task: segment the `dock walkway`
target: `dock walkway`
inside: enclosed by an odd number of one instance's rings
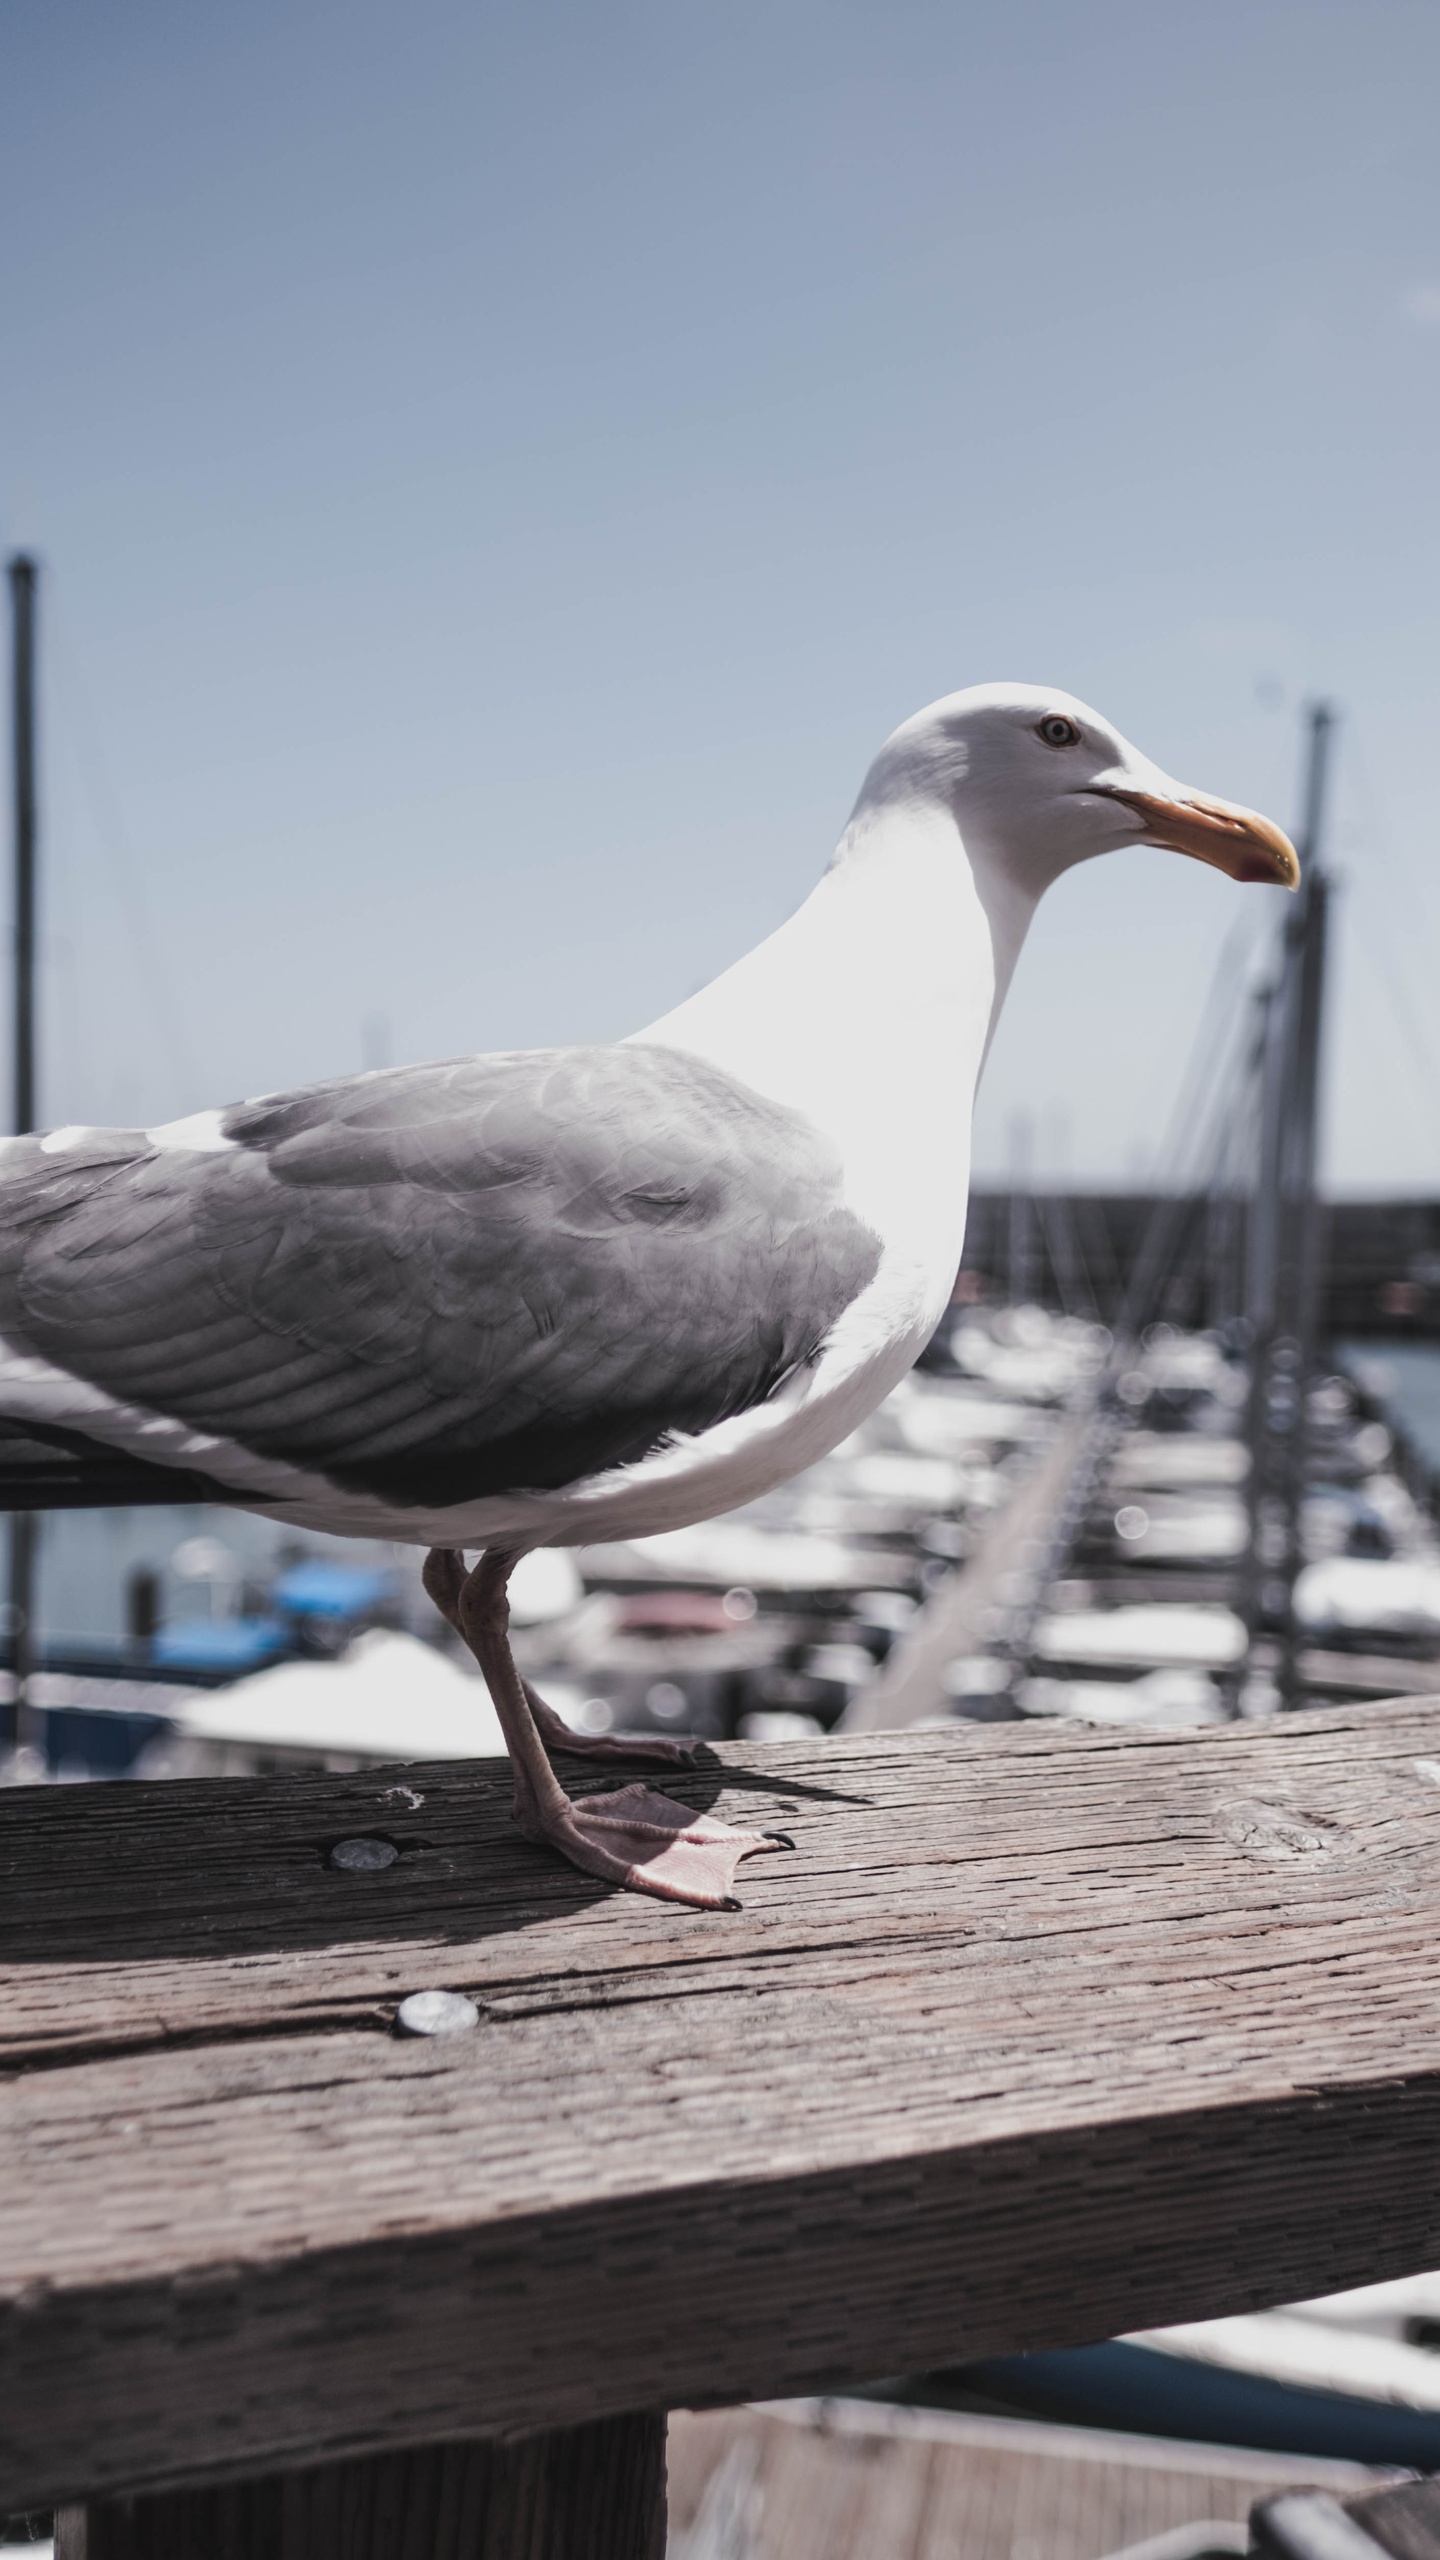
[[[824,2400],[678,2415],[670,2425],[670,2560],[920,2560],[1117,2560],[1160,2537],[1209,2524],[1215,2548],[1246,2550],[1248,2515],[1255,2502],[1299,2485],[1318,2486],[1340,2500],[1373,2491],[1387,2475],[1352,2464],[972,2415]]]

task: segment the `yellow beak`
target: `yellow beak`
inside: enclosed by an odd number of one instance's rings
[[[1143,841],[1200,859],[1238,881],[1280,885],[1293,891],[1300,883],[1300,865],[1294,847],[1282,830],[1260,814],[1239,805],[1189,790],[1175,796],[1103,783],[1097,788],[1133,809],[1146,822]]]

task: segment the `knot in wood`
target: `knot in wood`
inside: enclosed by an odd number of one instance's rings
[[[1225,1801],[1217,1807],[1217,1821],[1224,1836],[1245,1852],[1270,1858],[1293,1859],[1344,1852],[1350,1845],[1335,1817],[1258,1799],[1238,1798]]]

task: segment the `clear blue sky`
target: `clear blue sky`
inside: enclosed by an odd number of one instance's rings
[[[1013,675],[1078,691],[1184,778],[1292,815],[1299,701],[1318,686],[1346,707],[1335,844],[1346,877],[1329,1160],[1342,1184],[1440,1186],[1440,819],[1435,790],[1440,622],[1440,13],[1430,0],[858,6],[811,0],[590,7],[254,0],[234,11],[161,0],[6,0],[0,15],[0,535],[46,560],[46,1116],[149,1117],[394,1056],[618,1034],[667,1006],[779,920],[820,870],[874,746],[912,708],[961,683]],[[1138,852],[1073,874],[1041,912],[980,1106],[980,1166],[1002,1166],[1015,1113],[1033,1116],[1041,1170],[1120,1174],[1155,1146],[1236,890],[1193,864]]]

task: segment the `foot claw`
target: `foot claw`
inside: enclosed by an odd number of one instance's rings
[[[787,1850],[794,1851],[796,1847],[794,1839],[787,1833],[777,1830],[765,1830],[759,1835],[764,1839],[774,1842]]]

